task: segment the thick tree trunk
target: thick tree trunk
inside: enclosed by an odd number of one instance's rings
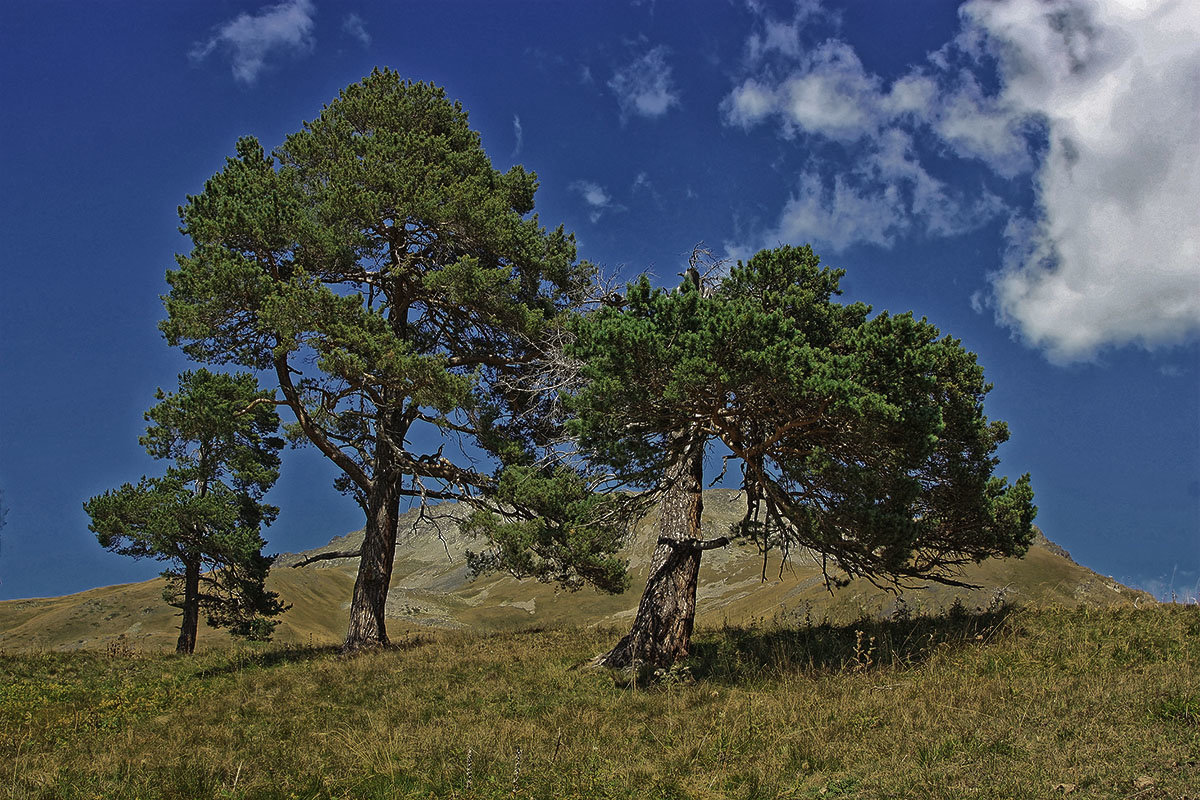
[[[611,651],[595,660],[598,665],[616,668],[666,667],[688,654],[694,621],[697,580],[703,549],[701,526],[703,475],[703,440],[696,437],[683,451],[680,458],[667,472],[668,485],[662,501],[659,537],[651,563],[650,574],[631,630]]]
[[[199,615],[199,596],[200,560],[185,560],[184,588],[182,604],[182,618],[176,652],[182,654],[190,654],[194,653],[197,638]]]
[[[386,631],[385,610],[395,552],[399,498],[394,489],[396,482],[378,478],[368,499],[368,515],[358,572],[352,598],[348,633],[343,648],[343,653],[385,646],[389,643]]]

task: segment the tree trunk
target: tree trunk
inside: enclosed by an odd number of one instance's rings
[[[178,654],[194,654],[197,636],[200,605],[199,597],[200,559],[190,560],[185,560],[184,589],[182,604],[182,618],[176,650]]]
[[[662,500],[659,536],[652,559],[649,577],[631,630],[613,649],[596,660],[597,664],[613,668],[666,667],[688,655],[694,620],[697,580],[703,548],[701,526],[703,476],[703,438],[695,437],[684,449],[678,461],[669,468],[667,475],[668,485]]]
[[[352,598],[348,633],[342,651],[349,652],[386,646],[389,642],[386,631],[385,610],[395,552],[399,497],[394,489],[399,480],[387,480],[385,476],[376,480],[368,499],[369,510],[357,576]]]

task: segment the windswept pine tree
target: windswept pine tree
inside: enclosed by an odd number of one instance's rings
[[[560,227],[547,232],[533,212],[537,176],[516,165],[504,174],[494,169],[462,107],[433,85],[405,82],[391,70],[378,70],[347,89],[269,155],[252,137],[238,141],[236,156],[180,209],[183,230],[194,246],[168,275],[167,318],[161,326],[169,341],[202,363],[235,364],[272,373],[295,420],[292,436],[312,443],[342,471],[337,486],[356,500],[365,514],[365,532],[360,558],[345,646],[348,650],[387,644],[385,612],[401,502],[453,499],[472,502],[515,485],[497,480],[500,467],[520,468],[527,479],[572,485],[571,473],[538,468],[532,455],[543,437],[533,394],[519,390],[544,343],[591,288],[593,268],[576,258],[574,239]],[[588,527],[559,525],[540,531],[557,578],[605,581],[621,576],[614,537],[575,535]],[[476,463],[444,456],[444,448],[458,449],[460,440],[491,456]]]
[[[630,633],[600,661],[610,666],[665,665],[687,654],[694,616],[696,583],[702,552],[727,543],[726,536],[703,541],[700,527],[706,449],[715,442],[727,448],[749,498],[747,517],[730,533],[756,541],[763,553],[807,548],[819,553],[830,585],[856,575],[893,587],[915,579],[957,584],[956,568],[988,557],[1020,555],[1031,543],[1034,509],[1028,475],[1011,484],[995,475],[997,446],[1009,437],[1005,424],[986,419],[982,402],[990,388],[974,355],[922,318],[871,312],[866,305],[835,303],[842,272],[824,267],[809,247],[764,251],[734,268],[710,291],[691,275],[674,291],[653,288],[645,277],[629,286],[623,304],[611,304],[576,320],[569,356],[581,363],[583,385],[570,399],[573,431],[586,455],[628,485],[657,491],[662,501],[661,528],[647,586]]]
[[[119,554],[168,562],[166,600],[182,610],[177,652],[194,653],[200,614],[206,614],[209,625],[231,629],[232,633],[252,639],[268,639],[285,607],[275,594],[264,587],[272,558],[262,554],[261,526],[274,520],[279,510],[261,501],[279,476],[280,421],[270,392],[261,391],[253,375],[213,373],[203,369],[180,375],[178,393],[157,392],[158,403],[145,414],[150,424],[140,442],[152,456],[171,463],[163,477],[142,479],[90,499],[83,505],[101,545]]]

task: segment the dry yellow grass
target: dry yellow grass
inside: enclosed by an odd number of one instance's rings
[[[703,630],[687,667],[634,687],[615,675],[574,667],[612,642],[617,630],[569,629],[491,634],[440,632],[410,636],[396,649],[347,659],[325,649],[274,647],[217,652],[199,657],[46,653],[0,657],[0,788],[1,798],[418,798],[992,798],[1200,798],[1200,608],[1163,605],[1146,610],[959,613],[907,620]]]

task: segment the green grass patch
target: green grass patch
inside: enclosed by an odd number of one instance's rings
[[[1137,611],[993,611],[838,624],[811,622],[700,631],[690,661],[647,685],[578,666],[616,640],[617,630],[569,629],[494,634],[437,633],[411,638],[395,649],[347,658],[323,648],[248,647],[190,658],[121,652],[0,655],[0,800],[23,798],[872,798],[1049,798],[1070,790],[1070,798],[1200,798],[1200,608],[1163,606]]]

